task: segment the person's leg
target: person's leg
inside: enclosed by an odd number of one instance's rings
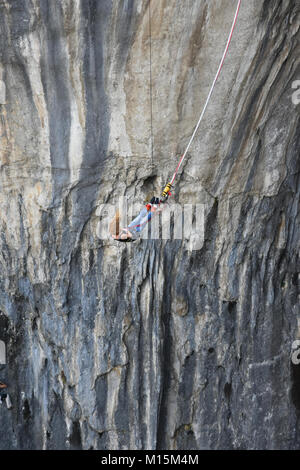
[[[140,223],[138,227],[136,227],[136,231],[139,232],[140,232],[144,229],[148,222],[149,221],[150,221],[153,214],[152,212],[147,212],[144,216],[140,221]]]
[[[139,225],[144,218],[147,213],[147,209],[144,207],[140,212],[138,215],[128,226],[129,230],[130,228],[134,228]]]
[[[154,204],[158,205],[160,201],[160,199],[156,197],[152,197],[151,201],[150,199],[150,204]]]

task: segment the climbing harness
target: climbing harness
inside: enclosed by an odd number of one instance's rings
[[[225,60],[233,34],[236,24],[242,0],[239,0],[237,6],[234,18],[232,25],[226,45],[222,58],[217,71],[204,106],[197,123],[195,127],[192,135],[184,152],[181,157],[177,166],[170,182],[166,186],[162,193],[163,198],[168,194],[169,188],[171,189],[177,174],[181,166],[192,143],[202,120],[213,92],[214,88],[219,76]]]

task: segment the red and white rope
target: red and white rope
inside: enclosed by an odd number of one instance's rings
[[[189,142],[177,166],[173,176],[170,183],[173,184],[174,181],[180,167],[189,149],[199,127],[204,115],[212,94],[217,81],[224,63],[229,47],[233,34],[236,24],[241,4],[241,0],[239,0],[230,32],[224,52],[218,69],[209,93],[203,109],[194,130]]]

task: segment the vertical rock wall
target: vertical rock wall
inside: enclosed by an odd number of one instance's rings
[[[300,337],[299,317],[299,106],[292,101],[292,83],[300,77],[299,54],[299,3],[295,0],[243,0],[237,27],[224,68],[199,133],[192,146],[175,189],[175,202],[205,205],[205,234],[203,248],[192,251],[183,240],[141,240],[130,245],[99,239],[100,208],[103,203],[116,204],[121,195],[141,204],[148,195],[157,195],[170,176],[198,118],[222,54],[236,6],[231,0],[151,0],[153,116],[153,163],[151,159],[150,106],[149,13],[147,0],[0,0],[0,243],[0,338],[7,346],[7,365],[0,365],[0,380],[8,384],[13,407],[9,411],[1,404],[0,449],[294,449],[300,446],[300,374],[290,359],[292,341]]]

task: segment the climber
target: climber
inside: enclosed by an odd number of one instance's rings
[[[160,210],[159,208],[160,202],[161,202],[159,198],[153,197],[150,202],[146,204],[135,219],[125,228],[120,228],[120,214],[118,210],[115,216],[110,225],[110,231],[112,238],[118,241],[125,242],[132,242],[137,239],[139,234],[150,220],[155,213]]]
[[[0,405],[5,402],[8,410],[12,408],[12,405],[9,393],[7,391],[8,386],[5,383],[1,382],[0,383]]]
[[[11,409],[12,407],[12,403],[10,397],[11,396],[7,393],[0,393],[0,405],[5,402],[7,407],[7,409]]]

